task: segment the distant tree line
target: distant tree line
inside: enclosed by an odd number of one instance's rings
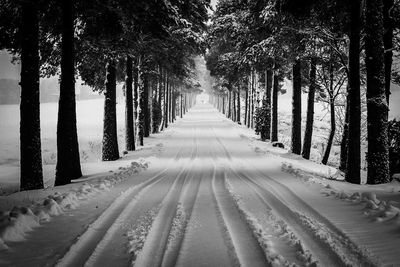
[[[194,103],[196,94],[200,92],[194,77],[194,57],[205,52],[204,34],[208,17],[209,0],[180,1],[176,0],[140,0],[136,1],[122,0],[0,0],[0,49],[6,49],[19,59],[21,64],[20,136],[21,170],[20,190],[26,190],[43,188],[40,124],[40,104],[39,89],[40,77],[60,75],[60,89],[57,131],[57,159],[55,185],[62,185],[82,176],[76,122],[75,79],[78,75],[84,82],[95,90],[104,93],[104,124],[102,148],[102,159],[106,161],[119,159],[120,155],[117,140],[116,97],[116,82],[123,82],[126,99],[126,150],[130,151],[135,150],[136,145],[144,145],[144,138],[165,128],[178,116],[182,116]]]
[[[281,85],[284,78],[291,80],[293,85],[291,151],[309,160],[312,144],[315,100],[324,103],[330,112],[330,131],[321,162],[327,164],[337,131],[340,130],[341,153],[340,168],[345,174],[346,181],[353,183],[361,183],[361,147],[364,136],[368,149],[366,159],[368,167],[367,184],[376,184],[389,182],[395,169],[400,167],[396,157],[400,140],[395,133],[397,123],[388,121],[390,86],[392,82],[399,83],[399,70],[397,65],[393,63],[393,57],[398,57],[400,49],[400,2],[391,0],[319,0],[296,1],[292,0],[220,0],[211,21],[208,42],[210,47],[206,56],[207,66],[215,80],[212,92],[212,103],[234,121],[245,124],[259,132],[262,140],[278,141],[278,93],[284,93]],[[308,94],[306,123],[304,136],[302,136],[301,99],[302,90]],[[240,98],[244,100],[244,114],[241,114]]]

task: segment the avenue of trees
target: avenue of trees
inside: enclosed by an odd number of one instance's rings
[[[104,110],[104,123],[102,157],[104,161],[115,160],[120,157],[117,140],[116,109],[116,82],[123,82],[126,99],[126,151],[134,151],[137,145],[144,145],[144,137],[163,130],[179,116],[183,115],[194,103],[196,94],[200,93],[194,75],[194,57],[205,53],[206,43],[204,37],[208,18],[209,0],[180,1],[176,0],[139,0],[135,1],[125,0],[0,0],[0,49],[8,49],[21,63],[20,141],[21,165],[20,190],[43,189],[42,159],[41,152],[39,82],[41,77],[56,75],[60,77],[60,91],[57,131],[57,159],[55,185],[62,185],[82,176],[76,122],[75,79],[78,75],[84,82],[105,95]]]
[[[388,120],[390,89],[391,83],[399,83],[399,70],[397,64],[400,47],[400,2],[391,0],[308,0],[304,1],[286,0],[220,0],[211,21],[208,40],[209,48],[206,56],[207,66],[214,79],[214,85],[211,92],[213,104],[229,118],[238,123],[254,128],[259,133],[262,140],[278,141],[278,98],[280,93],[284,93],[282,83],[284,79],[291,80],[293,85],[291,151],[309,160],[313,137],[314,107],[315,100],[322,102],[327,106],[330,116],[330,131],[322,158],[322,163],[327,164],[334,139],[340,134],[341,149],[340,168],[345,174],[346,181],[353,183],[361,183],[361,147],[363,142],[368,144],[366,160],[368,168],[367,184],[385,183],[391,181],[391,175],[399,169],[399,141],[398,122]],[[305,131],[302,137],[301,99],[303,91],[308,95]],[[244,114],[241,114],[241,102],[244,103]]]

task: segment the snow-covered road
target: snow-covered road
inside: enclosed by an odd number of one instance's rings
[[[173,126],[158,158],[158,164],[154,164],[143,175],[143,182],[126,188],[104,207],[72,243],[60,248],[58,254],[42,259],[41,266],[45,265],[43,261],[52,258],[47,264],[61,266],[245,266],[291,266],[295,264],[301,266],[369,266],[375,264],[371,255],[358,246],[334,224],[293,191],[287,183],[280,182],[279,176],[291,176],[282,172],[280,162],[274,158],[262,157],[251,148],[248,141],[235,130],[235,126],[206,103],[197,106]],[[293,186],[306,186],[297,181]],[[35,232],[44,231],[45,226]],[[21,266],[27,261],[21,261]]]

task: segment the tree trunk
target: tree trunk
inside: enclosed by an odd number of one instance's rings
[[[55,185],[62,185],[70,183],[71,179],[75,179],[82,176],[79,151],[76,121],[75,81],[74,23],[74,1],[62,0],[62,43],[61,48],[62,52],[61,61],[61,70],[60,91],[57,128],[57,160],[55,180]]]
[[[271,132],[271,142],[275,142],[278,141],[278,103],[279,83],[279,79],[278,75],[274,75],[273,82],[272,102],[272,113]]]
[[[228,112],[227,117],[230,118],[231,118],[231,92],[232,91],[228,90]]]
[[[126,151],[135,151],[135,140],[134,123],[133,100],[133,90],[132,85],[133,81],[132,60],[131,56],[127,56],[126,61],[126,71],[125,86],[126,90],[125,121],[125,129]]]
[[[222,96],[222,113],[225,114],[225,96]]]
[[[172,101],[173,99],[172,108],[172,122],[174,122],[176,118],[176,110],[177,110],[176,108],[177,98],[175,90],[175,88],[172,93]]]
[[[349,57],[349,92],[348,96],[350,100],[349,117],[349,132],[347,156],[345,181],[352,183],[360,184],[361,180],[360,173],[360,140],[361,114],[360,91],[360,22],[361,4],[360,0],[355,0],[350,2],[350,34]]]
[[[169,122],[172,123],[172,94],[173,88],[171,83],[170,82],[168,89],[169,89],[168,91],[169,95],[168,100],[169,98],[168,110],[169,108],[168,112],[169,116]]]
[[[143,89],[143,99],[144,97],[141,107],[142,110],[143,108],[144,118],[144,137],[148,137],[150,136],[151,126],[151,121],[150,106],[149,102],[150,86],[149,76],[148,74],[144,74],[142,75]]]
[[[301,65],[300,60],[296,60],[293,66],[293,91],[292,114],[292,126],[291,147],[292,153],[300,155],[301,153]]]
[[[134,60],[133,77],[133,98],[134,118],[134,127],[135,141],[135,145],[136,147],[138,136],[138,110],[139,102],[138,104],[139,94],[138,90],[139,84],[139,69],[138,64],[139,62],[137,58]]]
[[[238,87],[237,102],[237,120],[238,124],[241,124],[241,113],[240,108],[241,110],[240,97],[240,84]]]
[[[310,159],[310,154],[312,142],[313,125],[314,117],[314,103],[315,99],[316,81],[316,60],[317,59],[313,58],[311,60],[309,77],[310,81],[308,96],[307,109],[307,116],[305,132],[303,146],[302,154],[303,158],[308,159]]]
[[[251,104],[250,102],[251,113],[249,121],[250,121],[250,128],[254,128],[254,109],[255,91],[255,73],[256,72],[252,71],[251,88],[251,98],[250,96]]]
[[[346,172],[347,153],[348,147],[348,140],[349,132],[348,128],[349,122],[349,116],[350,103],[348,95],[346,98],[346,103],[345,120],[343,128],[342,140],[341,141],[340,160],[340,164],[339,169],[344,172]],[[349,87],[347,85],[347,92],[349,91]]]
[[[169,127],[168,126],[169,120],[169,85],[168,75],[167,73],[165,79],[164,96],[164,116],[165,128]]]
[[[391,16],[392,16],[391,11],[394,5],[394,0],[383,0],[383,11],[384,35],[383,37],[385,53],[384,59],[385,65],[385,91],[387,103],[389,104],[391,80],[392,65],[393,51],[393,24]]]
[[[20,118],[20,151],[21,155],[20,164],[21,168],[20,181],[20,190],[26,190],[41,189],[44,187],[43,182],[40,123],[40,101],[39,78],[39,26],[37,5],[32,1],[23,1],[21,4],[21,38],[21,79],[20,83],[21,89]]]
[[[183,95],[181,92],[180,97],[180,118],[183,118],[184,109],[183,108],[183,103],[184,103],[183,99]]]
[[[119,159],[119,153],[117,137],[117,129],[116,106],[116,72],[115,63],[110,61],[106,66],[106,75],[105,92],[104,117],[102,149],[102,161],[111,161]]]
[[[367,81],[367,108],[368,112],[367,116],[368,126],[368,155],[367,157],[368,167],[367,184],[373,184],[385,183],[390,181],[389,158],[388,125],[388,108],[386,100],[385,82],[385,72],[384,51],[383,36],[384,32],[383,21],[383,0],[366,0],[366,32],[365,43],[366,59]]]
[[[244,124],[247,125],[248,123],[247,124],[248,120],[248,93],[249,89],[248,82],[246,82],[247,86],[246,84],[245,93],[245,109],[244,120]]]
[[[233,106],[232,111],[232,118],[235,123],[236,121],[236,114],[237,116],[236,109],[236,92],[233,92],[233,98],[232,102]]]
[[[142,146],[144,145],[144,140],[146,129],[146,91],[145,80],[147,80],[146,74],[142,72],[139,75],[139,84],[138,88],[139,92],[138,91],[139,97],[139,102],[138,123],[138,131],[139,145]]]
[[[328,161],[330,153],[332,146],[335,133],[336,129],[335,110],[335,105],[333,97],[331,97],[330,100],[330,108],[331,120],[330,118],[331,124],[331,128],[329,137],[325,152],[322,160],[322,164],[326,165]]]
[[[269,123],[270,126],[271,124],[271,95],[273,83],[273,73],[272,69],[268,69],[265,74],[266,77],[265,78],[266,89],[265,96],[266,103],[268,104],[268,109],[269,111],[267,112],[268,116],[267,120]],[[268,127],[265,132],[267,139],[270,139],[271,133],[271,129],[272,128]]]

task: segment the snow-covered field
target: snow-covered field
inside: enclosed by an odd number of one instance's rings
[[[101,162],[101,150],[103,119],[103,99],[96,99],[90,100],[77,101],[77,122],[80,151],[83,172],[85,176],[90,176],[95,174],[117,169],[122,166],[126,167],[133,159],[148,155],[148,152],[143,152],[125,155],[119,162]],[[19,105],[0,105],[0,195],[18,191],[19,185]],[[46,186],[53,186],[56,160],[56,134],[58,103],[46,103],[41,105],[41,123],[42,151],[44,175]],[[117,112],[118,139],[121,157],[125,146],[124,119],[125,121],[124,104],[124,99],[118,99]],[[150,137],[146,143],[145,150],[148,150],[155,145]]]
[[[154,135],[150,141],[154,146],[147,149],[153,157],[135,161],[133,165],[110,174],[106,173],[88,181],[81,181],[65,187],[14,194],[0,198],[3,205],[1,216],[0,236],[3,249],[0,253],[0,265],[30,266],[203,266],[396,266],[400,264],[398,252],[400,227],[399,215],[400,185],[395,182],[382,186],[350,185],[340,180],[334,168],[307,161],[284,150],[261,141],[246,127],[237,125],[227,119],[208,104],[199,104],[162,134]],[[13,235],[18,230],[18,239]],[[16,205],[21,207],[12,209]]]

